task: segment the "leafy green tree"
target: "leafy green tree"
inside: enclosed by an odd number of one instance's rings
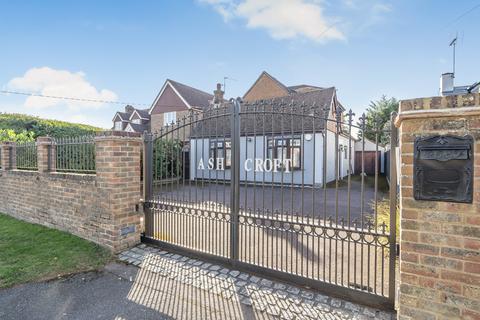
[[[384,145],[390,143],[390,117],[392,112],[397,112],[399,107],[399,103],[394,97],[388,98],[384,94],[379,100],[375,101],[371,101],[370,105],[367,107],[367,111],[365,117],[365,128],[364,132],[360,131],[360,138],[364,134],[366,138],[374,142],[376,138],[376,132],[378,132],[378,142]],[[359,126],[362,122],[360,119]]]
[[[23,131],[17,134],[14,130],[10,129],[0,129],[0,142],[25,142],[34,141],[34,132],[30,131]]]

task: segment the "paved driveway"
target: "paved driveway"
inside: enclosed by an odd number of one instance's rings
[[[337,219],[340,224],[342,217],[347,225],[349,216],[352,223],[356,220],[360,223],[363,214],[363,218],[373,214],[375,195],[379,202],[389,196],[384,192],[378,191],[376,196],[374,187],[364,185],[363,193],[360,181],[352,181],[350,191],[347,187],[344,180],[338,190],[331,186],[325,190],[321,187],[306,187],[302,188],[288,185],[281,186],[263,185],[241,185],[240,190],[240,205],[242,209],[249,209],[254,212],[258,210],[269,213],[276,212],[285,216],[295,216],[312,217],[318,219],[332,218],[334,223]],[[204,203],[215,203],[230,206],[230,188],[229,184],[212,183],[197,181],[165,187],[155,187],[155,195],[169,199],[199,204]]]

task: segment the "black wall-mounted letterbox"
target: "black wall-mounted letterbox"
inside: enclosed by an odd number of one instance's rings
[[[414,198],[417,200],[425,200],[455,202],[472,203],[473,197],[473,139],[470,135],[461,137],[457,136],[446,135],[444,136],[433,136],[422,138],[416,138],[414,145]]]

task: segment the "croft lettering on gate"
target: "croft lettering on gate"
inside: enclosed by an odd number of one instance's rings
[[[291,167],[292,159],[263,159],[259,158],[251,159],[252,158],[244,160],[244,170],[248,172],[252,171],[259,172],[278,172],[283,170],[283,172],[288,173],[291,171]],[[204,159],[200,159],[197,166],[197,170],[225,170],[225,163],[224,158],[209,158],[205,164],[203,160]]]

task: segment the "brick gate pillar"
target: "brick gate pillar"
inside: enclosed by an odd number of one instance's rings
[[[96,152],[96,164],[97,186],[106,197],[104,204],[111,216],[111,224],[105,227],[107,236],[111,241],[111,246],[114,252],[118,252],[125,248],[132,246],[140,242],[141,222],[141,215],[138,209],[141,197],[140,188],[140,153],[142,141],[140,134],[124,132],[113,131],[111,132],[103,133],[95,138]]]
[[[400,129],[400,138],[401,187],[400,270],[399,319],[480,319],[480,101],[479,94],[467,94],[458,96],[423,98],[401,101],[399,115],[396,120],[396,124]],[[416,137],[450,134],[461,136],[468,134],[474,138],[474,152],[473,203],[460,203],[437,201],[414,200],[413,188],[414,174],[413,169],[414,141]]]
[[[1,169],[4,170],[12,170],[16,169],[16,144],[13,142],[2,142],[4,143],[0,143],[0,155]]]
[[[37,149],[37,157],[38,171],[43,173],[46,172],[54,172],[55,170],[56,160],[54,140],[49,137],[38,137],[36,141]]]

